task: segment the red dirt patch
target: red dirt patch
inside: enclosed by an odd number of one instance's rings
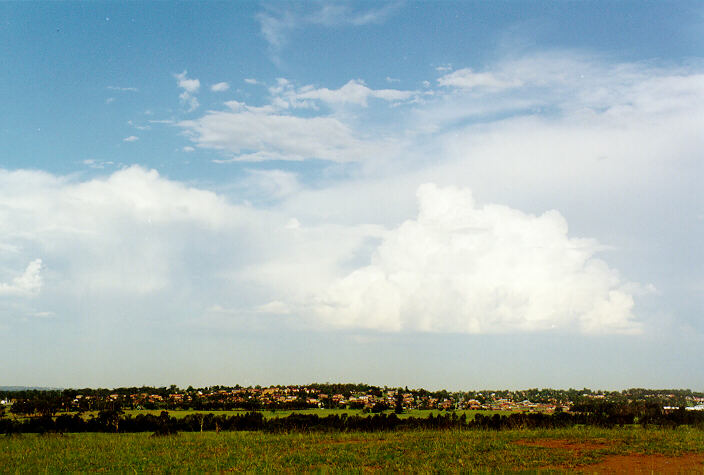
[[[629,454],[627,455],[606,455],[602,461],[594,464],[576,467],[560,466],[541,467],[541,469],[560,470],[568,469],[573,472],[596,474],[633,474],[653,473],[658,474],[704,474],[704,454],[686,454],[679,456],[667,456],[660,454],[647,455],[643,454]],[[539,439],[537,440],[519,440],[514,443],[519,445],[571,451],[576,455],[582,452],[609,448],[616,444],[604,440],[582,441],[563,439]]]
[[[580,468],[581,473],[614,473],[618,474],[635,473],[652,473],[663,474],[704,473],[704,455],[700,454],[688,454],[674,457],[655,454],[655,455],[630,454],[632,455],[614,455],[608,456],[601,462]]]

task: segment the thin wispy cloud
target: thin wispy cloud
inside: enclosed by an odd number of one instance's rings
[[[329,28],[347,26],[360,26],[383,23],[386,19],[400,9],[401,3],[395,2],[386,4],[377,8],[355,8],[348,4],[342,3],[279,4],[265,4],[263,11],[257,14],[256,18],[260,25],[260,31],[277,59],[280,50],[287,44],[289,35],[310,26],[320,26]]]
[[[93,169],[103,169],[107,166],[116,165],[113,161],[106,160],[90,159],[84,159],[81,163],[86,166]]]
[[[151,128],[150,126],[146,125],[139,125],[133,121],[128,119],[127,124],[134,128],[138,130],[150,130]]]
[[[139,89],[135,87],[129,87],[111,86],[107,86],[108,90],[124,92],[139,92]]]

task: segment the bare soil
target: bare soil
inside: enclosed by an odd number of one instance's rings
[[[593,464],[576,467],[560,466],[551,466],[543,467],[544,470],[566,470],[588,474],[704,474],[704,454],[685,454],[678,456],[667,456],[660,454],[630,454],[622,455],[606,454],[602,461]],[[540,439],[536,440],[521,440],[514,442],[519,445],[569,451],[577,455],[584,452],[601,450],[615,447],[615,443],[604,440],[598,440],[585,442],[565,439]]]
[[[666,456],[658,454],[651,455],[635,454],[629,455],[612,455],[606,456],[602,462],[584,467],[580,467],[581,473],[595,473],[600,474],[605,473],[628,474],[632,473],[641,474],[647,473],[666,474],[704,474],[704,455],[698,454],[687,454],[679,456]]]

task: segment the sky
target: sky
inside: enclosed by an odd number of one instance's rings
[[[704,7],[701,2],[429,1],[364,2],[314,1],[300,2],[0,2],[0,385],[73,387],[252,385],[351,382],[434,389],[531,388],[704,388],[704,191]]]

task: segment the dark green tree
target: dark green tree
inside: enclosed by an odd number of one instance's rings
[[[403,407],[403,395],[401,391],[397,390],[395,398],[395,406],[394,411],[397,415],[403,413],[404,408]]]
[[[120,419],[124,412],[119,405],[114,405],[111,407],[100,411],[98,415],[98,419],[106,428],[114,430],[114,432],[119,432],[119,425]]]

